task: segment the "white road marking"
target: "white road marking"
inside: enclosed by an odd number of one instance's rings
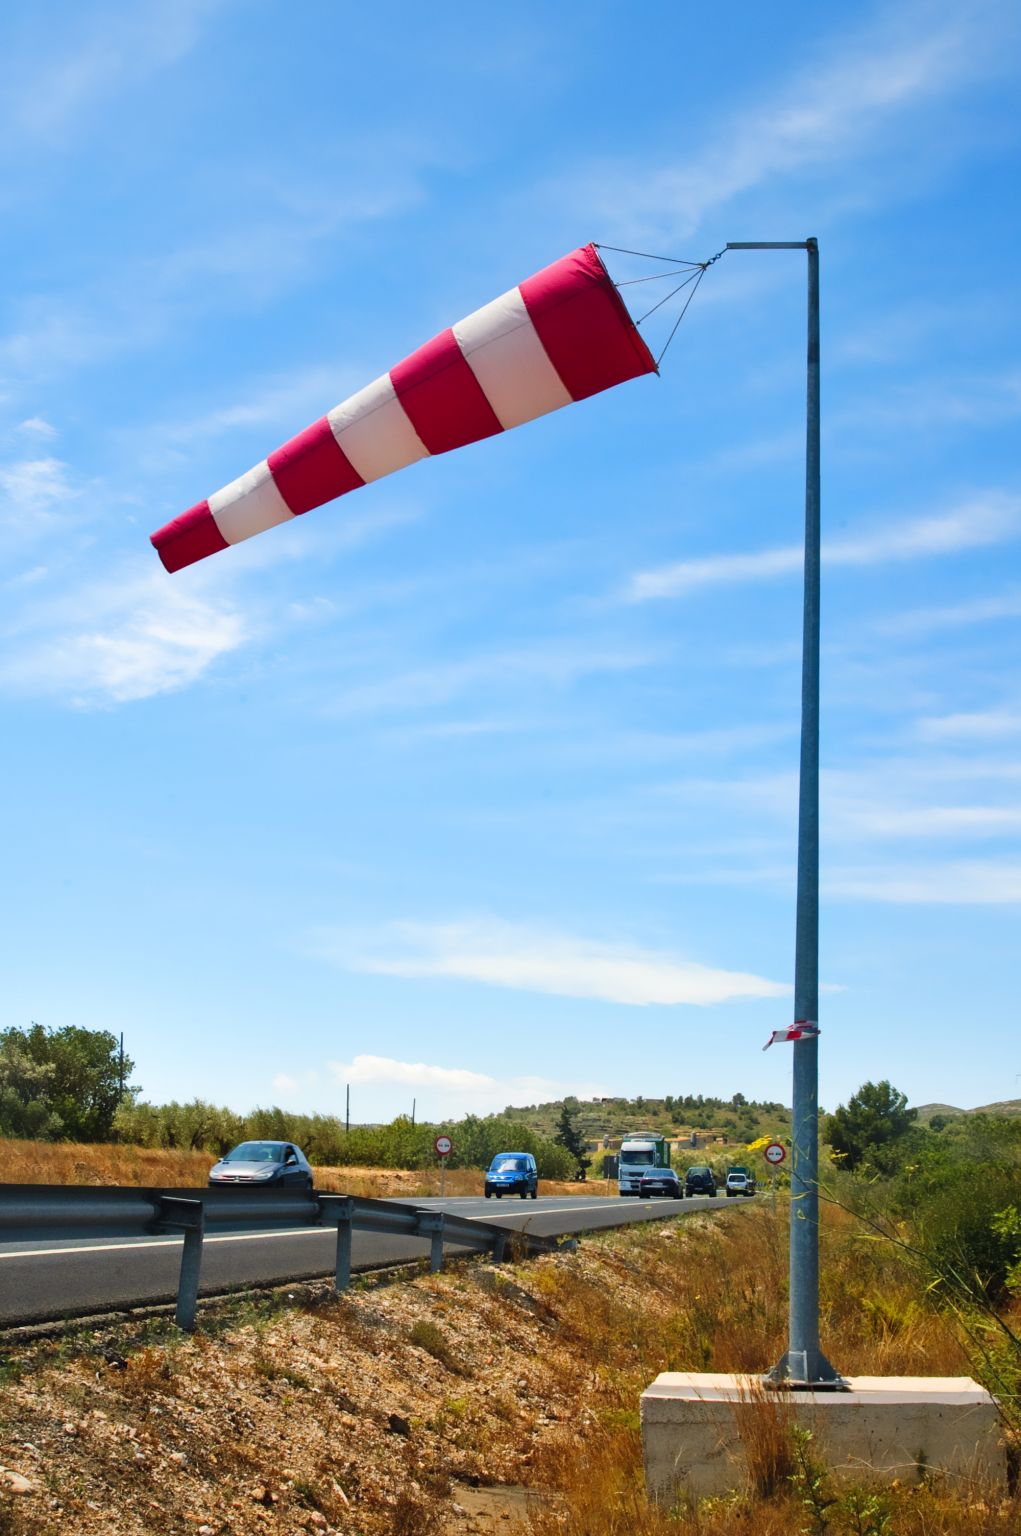
[[[9,1252],[0,1252],[0,1259],[14,1259],[59,1256],[73,1256],[86,1253],[111,1252],[134,1249],[148,1250],[159,1247],[176,1246],[183,1242],[183,1235],[164,1238],[141,1238],[119,1243],[105,1243],[76,1247],[65,1246],[59,1248],[37,1249]],[[204,1243],[219,1243],[251,1241],[310,1236],[336,1236],[336,1229],[327,1227],[311,1227],[294,1230],[237,1234],[223,1234],[204,1237]]]

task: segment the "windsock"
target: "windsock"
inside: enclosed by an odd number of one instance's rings
[[[641,375],[656,372],[656,363],[619,296],[594,245],[575,250],[432,339],[385,374],[346,400],[241,476],[162,527],[150,537],[166,570],[173,572],[422,459],[475,442]]]

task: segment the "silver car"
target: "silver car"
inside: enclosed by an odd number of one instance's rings
[[[313,1171],[303,1152],[294,1144],[281,1141],[246,1141],[234,1148],[211,1168],[208,1179],[209,1186],[240,1185],[254,1186],[297,1187],[311,1193],[313,1186]]]

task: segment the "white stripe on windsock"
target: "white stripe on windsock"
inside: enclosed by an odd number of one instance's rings
[[[279,524],[292,520],[294,515],[288,507],[275,483],[268,465],[266,459],[208,498],[209,509],[224,540],[232,545]]]
[[[547,355],[525,306],[519,288],[514,288],[451,327],[461,350],[502,427],[506,430],[572,403],[572,399]]]
[[[364,482],[371,482],[427,456],[428,451],[416,432],[397,396],[388,372],[331,410],[328,419],[336,441]]]

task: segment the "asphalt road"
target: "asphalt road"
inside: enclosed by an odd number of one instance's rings
[[[0,1328],[171,1301],[176,1297],[182,1239],[176,1236],[54,1240],[0,1244]],[[678,1200],[580,1196],[487,1200],[481,1197],[419,1199],[413,1204],[548,1236],[568,1235],[727,1205],[725,1197]],[[204,1238],[200,1294],[206,1296],[247,1288],[332,1275],[337,1235],[333,1229],[304,1228],[262,1233],[213,1233]],[[353,1268],[367,1269],[418,1258],[429,1252],[426,1240],[374,1235],[356,1231],[353,1237]],[[457,1253],[456,1245],[447,1245],[447,1252]]]

